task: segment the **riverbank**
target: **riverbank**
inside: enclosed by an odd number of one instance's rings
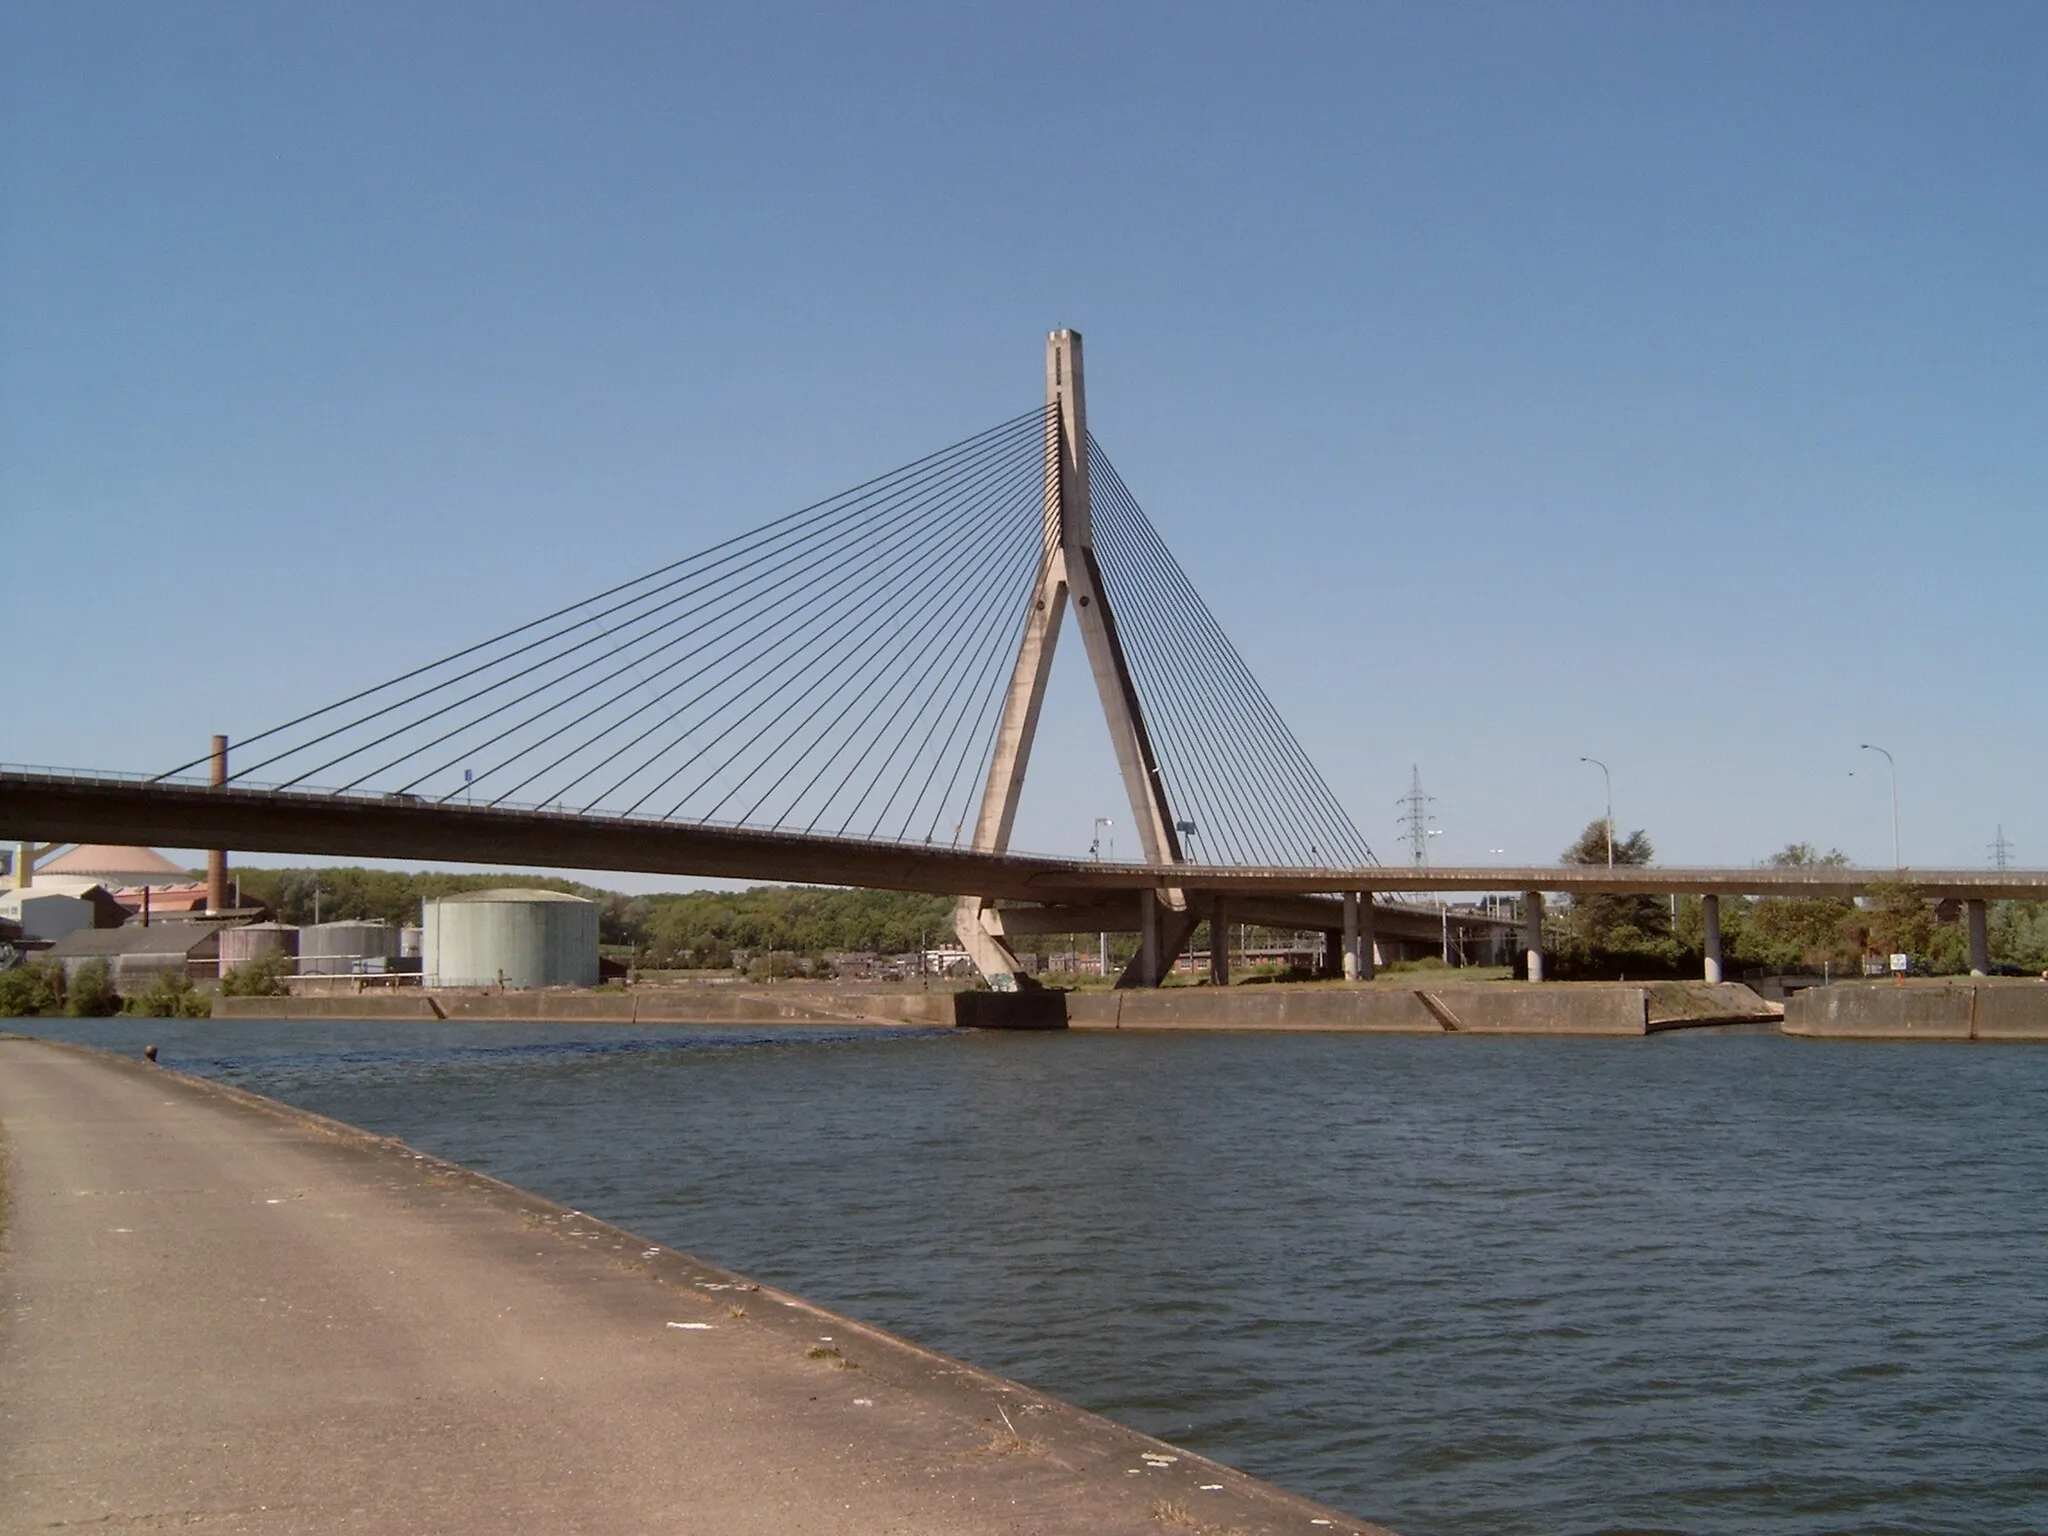
[[[1,1270],[11,1323],[0,1337],[0,1526],[224,1524],[263,1536],[354,1526],[388,1532],[673,1530],[704,1533],[836,1530],[1156,1532],[1173,1528],[1304,1533],[1379,1529],[1010,1382],[401,1144],[237,1090],[77,1047],[0,1037],[0,1105],[12,1206]]]
[[[367,1019],[505,1022],[820,1024],[927,1027],[1328,1031],[1438,1035],[1450,1033],[1635,1037],[1671,1029],[1775,1021],[1778,1010],[1745,987],[1733,984],[1492,983],[1415,986],[1412,979],[1388,979],[1364,985],[1321,983],[999,994],[965,990],[887,991],[830,983],[793,983],[747,988],[724,985],[637,987],[614,991],[394,991],[215,1000],[216,1017],[251,1019]]]

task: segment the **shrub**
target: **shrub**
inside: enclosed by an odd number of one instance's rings
[[[58,1012],[63,1001],[63,976],[60,968],[42,960],[32,960],[0,974],[0,1016],[22,1017]]]
[[[289,991],[283,979],[297,970],[294,956],[278,952],[257,957],[243,965],[232,968],[221,977],[218,991],[225,996],[273,997],[286,995]]]
[[[209,997],[195,989],[189,977],[182,972],[166,972],[157,976],[144,991],[128,1000],[127,1011],[136,1016],[164,1018],[203,1018],[211,1016],[211,1002]]]
[[[96,957],[81,962],[69,979],[66,989],[65,1013],[73,1017],[103,1017],[119,1012],[122,1001],[114,987],[107,960]]]

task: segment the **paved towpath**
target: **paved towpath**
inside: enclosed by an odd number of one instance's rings
[[[1370,1531],[1374,1528],[1030,1391],[394,1143],[226,1088],[76,1047],[0,1038],[0,1117],[10,1210],[0,1261],[0,1531],[193,1529],[207,1532],[548,1533],[1110,1533]]]

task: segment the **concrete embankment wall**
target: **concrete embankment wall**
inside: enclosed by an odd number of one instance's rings
[[[1423,1034],[1639,1036],[1662,1029],[1770,1017],[1768,1005],[1741,986],[1652,989],[1623,984],[1485,984],[1422,989],[1384,982],[1362,986],[1322,985],[1001,994],[968,991],[874,992],[838,987],[734,988],[645,988],[614,992],[492,990],[337,994],[280,998],[217,998],[216,1017],[278,1020],[358,1019],[613,1023],[952,1026],[1015,1029],[1267,1030]]]
[[[583,992],[549,989],[524,992],[372,992],[284,997],[219,997],[214,1002],[214,1017],[294,1021],[330,1019],[451,1020],[474,1022],[716,1023],[850,1024],[949,1026],[955,1022],[955,994],[768,991],[704,988],[618,992]]]
[[[2048,986],[2034,980],[1923,985],[1845,984],[1804,990],[1787,1001],[1782,1028],[1787,1035],[1816,1038],[1958,1041],[2048,1041]]]
[[[1649,988],[1617,984],[1485,984],[1417,989],[1384,981],[1364,986],[1243,987],[1225,991],[1205,988],[1069,994],[1068,1016],[1071,1027],[1095,1029],[1263,1029],[1392,1033],[1638,1037],[1659,1029],[1772,1018],[1773,1011],[1741,985],[1686,988],[1685,1006],[1652,1009]]]

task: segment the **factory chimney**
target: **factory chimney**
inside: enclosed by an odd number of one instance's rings
[[[208,851],[207,880],[207,907],[210,912],[221,912],[227,907],[227,852],[221,848]],[[216,788],[225,787],[228,781],[228,738],[223,735],[213,735],[212,742],[210,784]]]

